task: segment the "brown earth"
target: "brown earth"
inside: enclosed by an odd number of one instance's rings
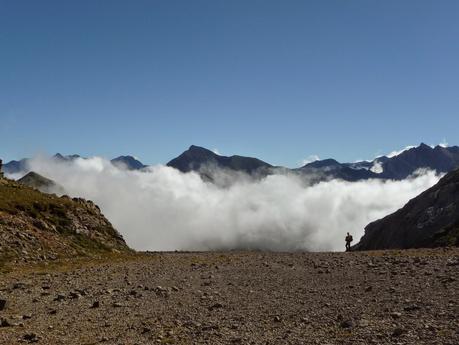
[[[459,249],[444,249],[339,253],[273,253],[261,252],[147,253],[98,261],[46,266],[34,266],[18,269],[0,276],[0,299],[8,301],[5,309],[1,311],[0,344],[36,343],[41,344],[319,344],[459,344]]]

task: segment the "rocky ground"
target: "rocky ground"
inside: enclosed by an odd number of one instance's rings
[[[75,265],[23,268],[7,273],[0,273],[0,344],[38,343],[43,344],[313,344],[459,344],[459,249],[446,249],[348,253],[277,253],[255,252],[167,253],[142,254],[122,261],[88,262]]]

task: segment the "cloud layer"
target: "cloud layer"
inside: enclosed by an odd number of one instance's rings
[[[343,249],[345,232],[353,233],[355,241],[362,237],[365,225],[398,209],[409,200],[437,182],[439,177],[429,171],[403,181],[385,181],[373,180],[353,183],[335,180],[309,186],[297,176],[278,174],[257,181],[239,176],[235,183],[219,185],[204,182],[197,173],[184,174],[172,168],[159,165],[142,172],[121,170],[102,158],[78,159],[72,162],[57,162],[44,156],[31,160],[31,169],[53,180],[65,187],[68,194],[93,200],[99,205],[106,216],[123,235],[130,246],[139,250],[205,250],[228,249],[260,249],[284,251],[301,250],[322,251]]]

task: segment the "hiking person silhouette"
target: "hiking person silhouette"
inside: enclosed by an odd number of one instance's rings
[[[345,237],[346,247],[346,252],[351,250],[351,243],[353,240],[352,234],[351,236],[349,233],[350,232],[347,232],[347,236]]]

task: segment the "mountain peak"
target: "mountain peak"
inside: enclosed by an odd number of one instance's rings
[[[167,163],[168,166],[173,167],[183,172],[195,171],[199,171],[203,168],[210,166],[214,166],[222,168],[251,173],[260,169],[261,168],[269,168],[271,165],[255,158],[240,156],[221,156],[206,148],[194,145],[190,145],[189,149],[174,159]]]
[[[214,152],[206,148],[199,146],[195,145],[191,145],[188,150],[188,151],[195,152],[203,152],[208,153],[215,154]]]
[[[418,149],[431,150],[432,150],[432,147],[422,142],[421,143],[418,147]]]
[[[82,157],[76,154],[71,155],[67,155],[65,156],[59,153],[56,153],[52,158],[56,160],[67,161],[72,161],[76,159]]]
[[[118,157],[111,160],[111,163],[116,166],[123,169],[134,170],[138,170],[142,169],[146,167],[146,165],[145,165],[134,157],[129,155],[124,155]]]

